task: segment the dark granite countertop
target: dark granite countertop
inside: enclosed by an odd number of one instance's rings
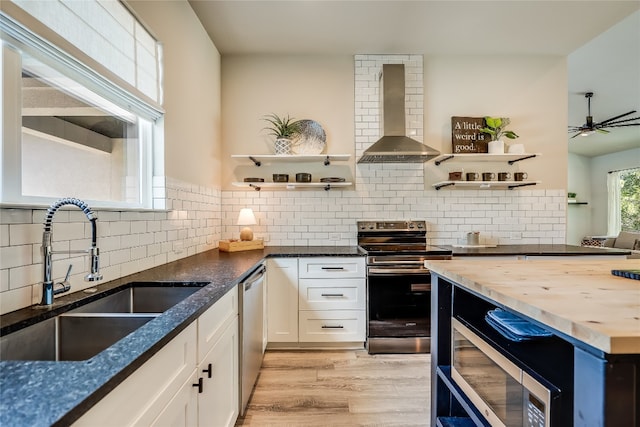
[[[202,286],[200,290],[152,320],[99,354],[87,360],[66,362],[38,361],[0,361],[0,426],[38,426],[67,425],[76,420],[164,346],[168,342],[253,271],[266,257],[347,256],[361,256],[366,255],[356,247],[331,246],[319,247],[289,246],[285,247],[268,247],[263,250],[227,253],[214,250],[205,252],[109,282],[97,285],[98,292],[90,295],[83,292],[78,292],[57,298],[53,306],[46,309],[30,307],[0,316],[3,334],[60,314],[96,298],[106,292],[114,292],[132,282],[182,282]]]
[[[454,257],[481,256],[515,256],[519,255],[526,256],[575,256],[594,255],[598,256],[605,255],[629,255],[631,251],[623,249],[588,247],[560,244],[523,244],[519,245],[502,245],[492,248],[463,248],[448,246],[440,246],[448,249],[452,249]]]

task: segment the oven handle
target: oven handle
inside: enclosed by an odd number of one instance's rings
[[[368,272],[369,276],[383,275],[387,275],[391,274],[396,275],[402,275],[406,274],[413,275],[430,275],[430,270],[422,268],[408,269],[410,268],[383,268],[369,267]]]
[[[372,264],[383,265],[387,265],[391,264],[396,265],[423,265],[424,261],[425,260],[395,260],[391,261],[387,260],[380,262],[374,259],[370,261]]]

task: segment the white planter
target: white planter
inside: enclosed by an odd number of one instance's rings
[[[488,153],[491,154],[504,154],[504,143],[501,139],[497,141],[490,141],[488,144]]]
[[[288,155],[292,153],[292,143],[291,139],[287,138],[284,138],[280,137],[275,140],[274,146],[275,154],[278,155]]]

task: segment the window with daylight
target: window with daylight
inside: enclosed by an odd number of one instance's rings
[[[640,168],[634,168],[609,172],[608,179],[608,236],[616,236],[621,231],[640,231]]]
[[[5,204],[49,204],[60,197],[74,197],[82,199],[97,207],[134,208],[152,208],[152,182],[154,162],[162,161],[157,145],[162,141],[162,111],[112,83],[80,62],[5,16],[0,16],[2,20],[2,51],[1,59],[2,99],[1,113],[2,151],[0,201]]]

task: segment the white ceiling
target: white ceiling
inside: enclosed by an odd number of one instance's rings
[[[569,125],[581,125],[585,122],[586,104],[583,93],[593,90],[592,113],[596,122],[635,109],[640,111],[640,1],[580,0],[561,1],[539,0],[460,1],[456,0],[439,1],[329,0],[248,1],[244,0],[188,0],[222,55],[265,54],[300,55],[394,53],[472,55],[512,54],[517,55],[567,55],[569,72]],[[576,138],[570,141],[570,151],[591,156],[640,146],[640,126],[614,129],[611,134]]]

